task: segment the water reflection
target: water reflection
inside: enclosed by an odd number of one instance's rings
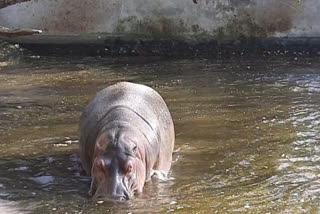
[[[276,184],[279,186],[284,186],[289,190],[287,202],[288,203],[287,212],[301,212],[310,213],[318,211],[319,204],[318,200],[320,195],[319,187],[320,179],[319,175],[320,171],[319,163],[320,159],[319,143],[320,119],[320,102],[319,104],[320,90],[319,75],[309,75],[297,76],[290,76],[290,82],[295,85],[291,87],[292,92],[296,94],[293,98],[293,106],[289,109],[290,116],[288,120],[292,123],[296,130],[297,139],[290,144],[289,151],[282,154],[282,158],[279,161],[279,175]]]
[[[319,208],[319,169],[320,147],[319,143],[320,105],[320,75],[316,73],[320,65],[311,59],[298,63],[286,58],[277,59],[251,60],[166,60],[155,58],[123,58],[111,59],[87,58],[83,59],[63,58],[41,58],[21,62],[2,69],[0,75],[0,197],[0,208],[9,210],[11,202],[20,212],[46,213],[177,213],[317,213]],[[122,80],[138,82],[152,86],[164,96],[172,113],[176,128],[178,152],[174,154],[174,160],[171,176],[175,179],[167,182],[152,181],[146,184],[143,194],[137,195],[135,199],[125,203],[93,202],[87,197],[90,180],[81,174],[78,166],[77,145],[77,121],[84,107],[99,89]]]

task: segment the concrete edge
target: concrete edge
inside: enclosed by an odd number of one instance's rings
[[[253,54],[278,51],[286,53],[302,52],[307,55],[320,55],[320,37],[280,37],[258,38],[246,38],[218,40],[204,36],[202,37],[150,37],[141,35],[89,34],[83,35],[77,34],[55,35],[45,34],[40,35],[36,35],[11,38],[0,37],[1,40],[11,43],[19,45],[40,55],[46,55],[57,54],[62,55],[66,54],[81,55],[135,55],[177,56],[224,55]]]

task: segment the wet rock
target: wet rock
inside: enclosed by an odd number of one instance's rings
[[[20,213],[18,209],[16,208],[16,204],[17,203],[8,201],[2,200],[0,198],[0,213],[7,214],[15,214]]]
[[[30,58],[34,59],[38,59],[42,58],[38,55],[33,55],[31,56],[30,57]]]
[[[251,163],[247,160],[242,160],[244,161],[239,162],[239,165],[244,167],[248,167]]]
[[[49,163],[50,164],[54,162],[55,162],[55,158],[53,157],[47,157],[45,163]]]
[[[54,177],[52,176],[37,176],[39,177],[34,177],[29,179],[37,183],[42,185],[46,185],[52,183],[54,181]]]
[[[25,166],[20,166],[22,167],[18,167],[13,169],[9,169],[9,171],[25,171],[29,169],[29,167]]]
[[[63,141],[63,138],[61,137],[47,137],[49,138],[44,138],[33,140],[34,143],[46,143],[51,144]]]
[[[56,147],[67,147],[69,145],[67,144],[62,143],[58,143],[53,145]]]
[[[250,208],[250,204],[247,202],[244,206],[245,209],[249,209]]]
[[[1,192],[0,195],[0,197],[6,197],[10,196],[10,194],[5,192]],[[1,205],[0,207],[1,208]],[[0,209],[0,210],[1,210],[2,209]]]
[[[9,64],[6,62],[0,62],[0,68],[3,67],[7,66]]]
[[[177,208],[177,210],[185,208],[181,205],[179,205],[175,208]]]
[[[176,201],[172,201],[168,204],[173,205],[177,204],[177,202]]]

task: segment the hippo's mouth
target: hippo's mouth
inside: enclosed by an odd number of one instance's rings
[[[134,192],[136,187],[136,183],[134,177],[135,176],[131,176],[129,177],[125,177],[123,180],[123,185],[125,189],[125,195],[126,195],[128,199],[132,199],[134,196]]]
[[[100,193],[96,192],[98,193],[93,196],[93,201],[99,201],[97,200],[107,201],[111,201],[115,202],[117,201],[122,202],[130,200],[133,197],[127,192],[122,193],[124,194],[118,195],[110,195],[102,193]]]
[[[137,186],[134,177],[136,176],[129,176],[121,179],[117,185],[110,188],[107,187],[102,184],[97,189],[93,197],[93,200],[114,201],[126,201],[131,199],[134,197],[134,193]],[[108,191],[108,189],[114,189],[119,191]]]

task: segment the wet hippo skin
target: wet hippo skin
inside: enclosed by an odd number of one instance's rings
[[[173,149],[175,138],[173,121],[167,106],[162,98],[156,91],[149,87],[143,85],[125,82],[121,82],[99,91],[86,108],[80,119],[79,130],[79,140],[80,158],[82,166],[86,173],[91,176],[92,180],[89,193],[95,198],[104,198],[116,200],[122,200],[129,199],[133,196],[134,192],[142,192],[144,184],[147,181],[154,175],[166,176],[171,166]]]

